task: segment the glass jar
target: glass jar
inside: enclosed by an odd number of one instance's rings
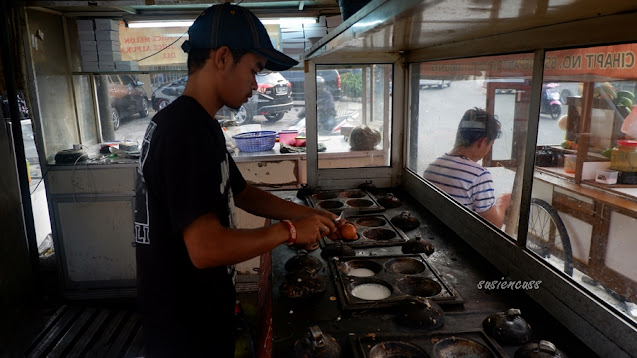
[[[637,140],[617,140],[618,145],[613,148],[611,155],[611,163],[610,167],[615,170],[623,172],[637,172]]]

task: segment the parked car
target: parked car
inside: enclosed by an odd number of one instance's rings
[[[290,82],[292,87],[292,97],[294,100],[305,101],[305,91],[304,87],[305,75],[303,71],[299,70],[290,70],[288,71],[281,72],[284,78]],[[340,100],[342,92],[341,89],[341,78],[339,72],[335,69],[328,70],[318,70],[316,75],[323,78],[325,81],[327,89],[331,92],[335,100]]]
[[[108,89],[111,102],[111,113],[114,130],[119,128],[121,119],[129,117],[135,114],[139,114],[140,118],[145,118],[149,115],[148,99],[147,94],[143,87],[144,83],[135,79],[129,75],[114,75],[108,75]]]
[[[291,84],[278,72],[270,72],[268,73],[258,73],[256,76],[258,86],[258,90],[253,93],[252,97],[237,110],[235,111],[224,106],[216,115],[219,119],[225,118],[229,118],[232,112],[234,115],[234,121],[239,125],[250,123],[255,115],[264,115],[267,120],[272,121],[277,121],[283,118],[286,113],[292,109],[293,101],[291,95]],[[183,93],[188,77],[188,75],[173,82],[160,87],[153,92],[151,99],[152,106],[157,112],[164,108]]]
[[[444,87],[450,87],[451,85],[451,81],[447,80],[439,79],[420,79],[419,83],[420,89],[431,88],[435,87],[439,89],[441,89]]]

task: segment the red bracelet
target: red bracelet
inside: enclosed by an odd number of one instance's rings
[[[292,245],[296,243],[297,239],[297,232],[295,227],[293,223],[289,220],[282,220],[283,223],[288,227],[289,233],[289,238],[286,243],[288,245]]]

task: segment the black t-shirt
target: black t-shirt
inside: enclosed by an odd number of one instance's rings
[[[233,357],[233,319],[235,298],[232,266],[201,269],[194,267],[188,255],[182,233],[185,227],[203,214],[215,212],[224,227],[234,227],[234,195],[244,190],[246,183],[226,149],[224,135],[218,122],[193,98],[182,96],[154,116],[145,133],[137,180],[135,224],[137,264],[137,285],[140,308],[143,315],[146,354],[150,357]]]

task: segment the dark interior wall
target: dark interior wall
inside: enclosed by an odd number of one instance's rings
[[[11,331],[20,319],[24,308],[34,299],[34,289],[32,269],[28,251],[18,173],[16,166],[15,151],[7,122],[0,114],[0,290],[0,344],[2,348],[2,339],[10,336]],[[5,93],[10,85],[18,87],[24,85],[22,74],[24,73],[19,48],[21,42],[14,38],[8,45],[3,39],[0,61],[0,92]],[[14,36],[17,22],[13,16],[17,13],[4,2],[0,7],[1,20],[3,37],[6,33],[5,28],[11,28],[9,36]]]

